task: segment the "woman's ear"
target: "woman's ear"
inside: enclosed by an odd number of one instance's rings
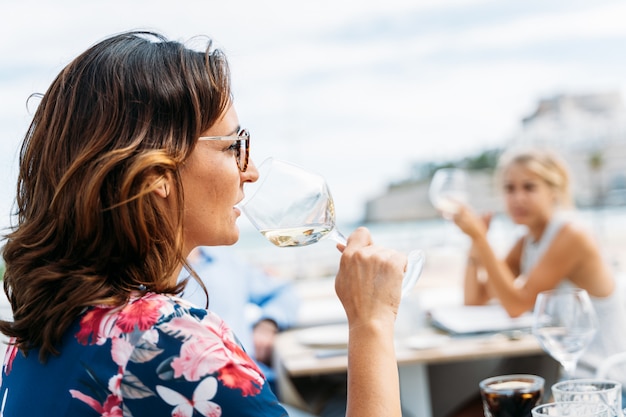
[[[153,189],[153,191],[160,197],[166,199],[170,194],[170,179],[169,175],[155,175],[150,177],[149,183],[149,187]]]

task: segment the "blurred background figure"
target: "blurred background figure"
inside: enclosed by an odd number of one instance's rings
[[[576,287],[587,290],[599,320],[597,334],[578,362],[575,377],[593,377],[603,360],[616,353],[626,351],[626,337],[623,332],[626,322],[623,299],[611,269],[607,263],[593,235],[576,221],[571,211],[573,207],[568,168],[558,155],[545,149],[525,149],[506,152],[500,159],[498,168],[507,214],[515,224],[525,226],[526,232],[512,247],[503,259],[499,259],[487,236],[491,215],[477,215],[468,205],[461,205],[453,218],[454,222],[471,240],[464,280],[464,304],[479,305],[498,301],[512,318],[533,309],[538,294],[543,291]],[[616,370],[608,376],[625,383],[624,373]]]
[[[189,263],[203,281],[209,295],[208,308],[219,315],[228,323],[246,350],[257,362],[274,389],[275,376],[271,368],[274,342],[277,333],[294,325],[298,316],[298,295],[291,281],[280,279],[267,273],[262,269],[251,264],[238,256],[232,247],[226,246],[200,247],[193,250],[188,258]],[[195,279],[190,278],[181,296],[202,308],[207,304],[207,298],[203,290]],[[185,279],[190,274],[184,269],[179,278]]]
[[[454,217],[455,224],[471,238],[472,243],[469,251],[464,284],[464,303],[470,305],[484,304],[495,298],[513,318],[534,308],[536,297],[540,292],[560,288],[577,287],[588,291],[599,320],[598,334],[579,362],[578,377],[592,376],[604,358],[626,350],[626,337],[622,331],[626,326],[626,315],[622,298],[610,267],[606,262],[592,233],[578,225],[573,216],[565,214],[573,207],[570,191],[569,172],[564,162],[553,152],[540,149],[509,151],[501,157],[498,170],[504,194],[506,211],[514,223],[525,226],[527,231],[513,246],[504,259],[499,259],[487,238],[490,216],[478,216],[467,206],[463,206]],[[623,374],[612,377],[624,380]]]

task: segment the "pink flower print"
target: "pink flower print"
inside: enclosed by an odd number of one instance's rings
[[[264,383],[264,379],[262,376],[262,372],[257,365],[245,352],[238,344],[226,339],[224,342],[227,348],[232,354],[232,361],[226,366],[220,369],[219,378],[227,387],[234,388],[238,388],[242,390],[244,396],[255,395],[260,392],[260,388]]]
[[[220,369],[218,378],[226,386],[232,389],[241,389],[243,397],[259,394],[264,383],[264,379],[261,374],[253,369],[246,363],[243,364],[239,363],[231,362],[226,366],[225,366]],[[258,369],[255,364],[254,368]]]
[[[222,413],[219,405],[211,401],[214,397],[217,391],[217,380],[213,377],[208,377],[197,385],[193,393],[192,400],[188,399],[179,393],[167,387],[158,385],[156,386],[156,390],[163,400],[168,404],[174,406],[172,413],[172,417],[192,417],[195,408],[202,416],[209,417],[220,417]]]
[[[154,325],[161,315],[160,308],[165,302],[163,298],[149,294],[145,296],[132,301],[120,311],[116,324],[124,333],[129,333],[135,330],[135,325],[140,331],[145,331],[149,329]]]
[[[101,339],[105,334],[109,333],[113,322],[107,319],[107,315],[111,312],[112,308],[104,307],[96,307],[87,311],[82,318],[80,324],[80,330],[77,332],[76,337],[79,343],[85,345],[89,344],[102,343]]]
[[[11,338],[7,346],[4,361],[4,371],[7,376],[12,370],[12,365],[18,351],[19,350],[15,344],[16,341],[15,338]]]
[[[111,341],[111,355],[114,363],[121,367],[125,367],[133,352],[134,346],[124,338],[113,338]]]
[[[205,332],[201,337],[196,338],[192,338],[184,342],[180,351],[180,356],[174,359],[171,364],[176,378],[183,376],[190,381],[196,381],[206,375],[216,372],[229,362],[228,354],[221,340],[214,334]]]
[[[225,339],[224,343],[226,347],[232,354],[234,360],[239,364],[243,364],[247,367],[251,368],[258,373],[261,374],[262,372],[255,362],[250,358],[240,345],[233,340]]]
[[[123,375],[124,371],[121,367],[119,370],[118,368],[118,373],[114,375],[109,379],[108,386],[109,391],[115,395],[121,397],[122,395],[121,390],[121,386],[123,379]]]
[[[80,400],[88,405],[97,412],[100,413],[101,417],[123,417],[123,412],[120,406],[122,398],[115,395],[109,395],[103,404],[98,403],[95,399],[76,390],[69,390],[72,397]]]
[[[235,338],[231,329],[224,320],[223,320],[217,315],[215,313],[209,312],[201,321],[203,325],[210,329],[218,335],[220,339],[228,340],[236,343]]]
[[[217,372],[220,380],[228,387],[234,389],[241,389],[244,395],[257,395],[264,383],[262,373],[254,362],[235,341],[228,327],[222,325],[223,321],[205,320],[198,322],[183,318],[174,318],[165,327],[169,333],[185,335],[187,338],[180,349],[180,356],[174,359],[171,364],[175,377],[183,376],[190,381],[196,381],[204,376]]]
[[[252,369],[257,373],[262,374],[262,371],[243,349],[226,323],[218,316],[214,314],[208,314],[201,322],[217,334],[221,341],[225,346],[227,350],[233,357],[236,362]]]

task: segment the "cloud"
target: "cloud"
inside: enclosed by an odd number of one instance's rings
[[[182,41],[200,33],[212,37],[227,54],[232,65],[235,99],[242,124],[250,128],[253,136],[253,157],[258,161],[272,154],[323,171],[332,185],[339,210],[347,219],[362,211],[364,199],[383,190],[388,182],[402,178],[415,160],[442,160],[506,141],[542,96],[571,90],[626,89],[626,59],[621,52],[626,36],[626,5],[619,1],[533,0],[512,3],[493,0],[389,0],[294,2],[286,0],[258,1],[189,0],[177,2],[154,0],[92,2],[60,0],[54,3],[26,0],[4,4],[0,34],[7,41],[0,43],[0,131],[3,167],[0,193],[13,196],[14,159],[29,118],[24,102],[30,93],[43,91],[66,63],[83,50],[109,34],[133,28],[155,29]]]

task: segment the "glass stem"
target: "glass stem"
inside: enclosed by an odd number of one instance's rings
[[[421,250],[413,250],[408,255],[408,260],[402,285],[402,296],[406,295],[414,286],[421,274],[424,265],[425,257],[425,253]],[[340,244],[345,245],[347,244],[347,238],[335,227],[326,237]]]
[[[573,360],[565,360],[561,361],[561,364],[564,370],[564,379],[570,379],[574,378],[574,375],[576,370],[577,364],[577,360],[575,359]]]
[[[345,236],[335,227],[331,230],[331,231],[327,236],[327,237],[336,242],[345,246],[347,244],[347,240]]]

